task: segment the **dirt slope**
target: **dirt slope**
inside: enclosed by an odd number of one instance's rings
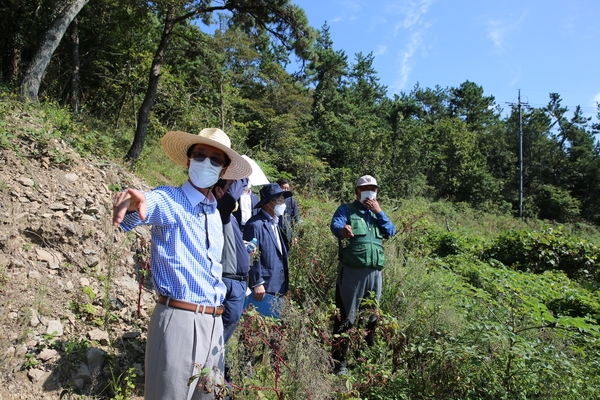
[[[144,242],[147,232],[125,234],[111,225],[112,197],[115,189],[126,186],[147,189],[143,183],[114,164],[81,158],[58,137],[53,137],[39,116],[15,113],[5,117],[4,133],[0,132],[0,273],[0,294],[3,300],[0,310],[0,399],[42,399],[73,398],[79,393],[91,398],[110,398],[116,393],[127,394],[123,388],[127,381],[143,383],[143,353],[148,316],[154,306],[151,292],[146,289],[141,292],[140,311],[138,317],[139,263],[135,250],[146,251]]]

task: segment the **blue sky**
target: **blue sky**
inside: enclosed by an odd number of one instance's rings
[[[388,87],[388,94],[410,92],[417,83],[422,87],[457,87],[468,79],[484,88],[484,95],[492,95],[506,112],[509,108],[506,102],[516,102],[520,88],[522,101],[534,107],[542,107],[548,103],[549,93],[556,92],[561,95],[563,105],[571,111],[578,105],[596,122],[596,101],[600,101],[600,1],[594,0],[399,0],[291,0],[305,10],[311,26],[320,29],[327,20],[335,50],[343,50],[352,62],[357,52],[373,53],[375,57],[374,65],[382,84]]]

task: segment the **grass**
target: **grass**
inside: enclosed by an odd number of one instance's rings
[[[386,264],[377,341],[371,349],[363,346],[360,329],[353,332],[350,376],[343,378],[330,374],[331,324],[336,311],[333,302],[337,262],[337,242],[329,229],[329,222],[339,202],[324,192],[306,191],[294,190],[300,204],[299,245],[290,251],[291,291],[278,322],[247,312],[230,343],[227,356],[233,371],[235,396],[239,399],[456,399],[489,400],[501,398],[593,399],[600,387],[600,369],[595,358],[600,350],[596,316],[600,314],[598,295],[557,272],[534,274],[514,270],[497,261],[480,258],[481,251],[503,232],[535,229],[552,223],[519,219],[500,211],[485,212],[460,204],[422,199],[383,199],[382,206],[396,225],[399,233],[385,244]],[[8,123],[0,125],[0,147],[7,138],[6,125],[14,124],[20,112],[32,115],[25,126],[16,126],[10,131],[36,141],[39,153],[53,155],[55,162],[63,162],[60,153],[50,152],[59,137],[82,153],[125,166],[121,161],[133,132],[129,130],[115,131],[106,124],[86,117],[75,119],[55,104],[23,105],[2,94],[0,113]],[[88,270],[102,283],[101,294],[82,288],[73,306],[87,321],[86,329],[98,323],[110,332],[117,320],[111,315],[109,296],[121,255],[140,245],[132,232],[106,245],[106,271]],[[111,340],[110,375],[105,377],[112,393],[92,394],[87,398],[129,398],[139,391],[140,380],[131,363],[143,350],[143,340],[127,342]],[[184,169],[167,159],[155,138],[149,137],[142,156],[131,169],[151,186],[182,183],[186,178]],[[93,343],[76,336],[57,344],[64,355],[64,376],[72,364],[76,366]],[[565,232],[600,244],[600,234],[595,227],[580,223],[565,226]],[[48,291],[41,284],[33,304],[42,315],[47,314]],[[108,217],[99,230],[85,234],[97,236],[99,244],[115,235]],[[27,338],[28,313],[19,313],[20,342]],[[0,292],[10,284],[5,270],[0,269]],[[110,190],[121,190],[123,182],[111,182]],[[7,311],[0,311],[1,320],[8,318]],[[102,315],[93,307],[102,306]],[[11,189],[0,184],[1,191]]]

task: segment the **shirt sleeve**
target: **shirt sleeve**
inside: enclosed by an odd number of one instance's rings
[[[146,220],[141,220],[137,211],[127,213],[120,225],[124,231],[129,231],[139,225],[146,225],[165,226],[173,224],[175,221],[175,215],[176,211],[171,200],[172,192],[168,192],[169,188],[160,187],[148,192],[144,192],[146,203]]]
[[[339,231],[348,223],[348,216],[347,209],[344,205],[340,205],[334,214],[331,221],[330,228],[333,234],[340,239],[343,239]]]
[[[380,228],[384,237],[387,238],[394,236],[396,232],[396,228],[387,216],[383,211],[376,214],[376,223]]]

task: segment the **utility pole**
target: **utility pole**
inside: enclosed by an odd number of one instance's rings
[[[520,92],[520,88],[518,91],[518,101],[519,123],[519,154],[518,158],[519,166],[519,218],[523,218],[523,141],[522,118],[522,111],[521,113],[522,106]]]
[[[516,105],[517,106],[519,118],[519,132],[518,136],[519,148],[518,153],[519,175],[519,187],[518,191],[519,211],[519,218],[523,218],[523,140],[522,117],[522,108],[528,104],[526,103],[522,103],[521,98],[520,89],[518,89],[518,101]],[[507,103],[514,107],[515,105],[514,103]]]

